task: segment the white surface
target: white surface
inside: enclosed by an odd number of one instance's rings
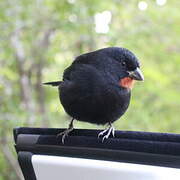
[[[32,159],[32,163],[34,168],[37,179],[38,180],[95,180],[180,180],[180,169],[161,167],[154,166],[142,165],[127,163],[123,163],[107,161],[95,160],[76,158],[53,156],[37,155],[33,155]]]

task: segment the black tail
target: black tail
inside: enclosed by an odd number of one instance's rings
[[[49,82],[44,83],[42,84],[46,85],[58,86],[63,82],[61,81],[52,81],[54,82]]]

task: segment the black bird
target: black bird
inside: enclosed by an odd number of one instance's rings
[[[59,97],[62,104],[65,110],[72,118],[68,128],[63,133],[58,134],[62,136],[62,142],[64,143],[65,138],[73,129],[73,123],[74,119],[81,121],[92,123],[100,125],[108,125],[108,128],[103,131],[99,133],[98,137],[103,135],[103,141],[109,137],[111,133],[114,137],[114,129],[112,123],[122,116],[126,111],[128,107],[130,102],[131,91],[135,79],[140,81],[144,80],[143,74],[140,70],[140,65],[138,60],[134,54],[130,51],[128,49],[116,47],[110,47],[95,51],[80,55],[81,56],[76,57],[72,64],[64,71],[63,77],[63,81],[48,82],[43,84],[57,86],[59,91]]]

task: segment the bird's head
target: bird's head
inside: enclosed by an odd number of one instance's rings
[[[107,55],[111,58],[112,62],[112,63],[116,64],[115,71],[116,71],[116,75],[118,75],[119,83],[120,86],[126,88],[132,89],[135,80],[139,81],[143,81],[144,79],[144,77],[140,69],[140,65],[138,60],[136,56],[130,51],[124,48],[114,47],[110,48],[107,48],[106,50]]]

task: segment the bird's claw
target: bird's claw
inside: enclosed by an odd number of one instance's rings
[[[102,138],[102,141],[103,143],[105,139],[109,139],[107,138],[110,136],[106,135]]]
[[[115,137],[115,130],[113,126],[112,132],[112,136]]]
[[[102,142],[104,142],[105,139],[108,139],[110,135],[112,134],[113,138],[115,136],[115,130],[113,126],[110,124],[110,127],[107,128],[108,128],[98,134],[98,139],[100,136],[103,136],[103,138],[102,138]],[[106,134],[106,132],[108,133]],[[105,134],[105,135],[104,134]],[[104,135],[104,136],[103,135]]]
[[[69,128],[64,131],[58,134],[57,137],[62,136],[62,143],[64,144],[65,139],[73,129],[74,128]]]
[[[100,138],[100,136],[102,136],[110,129],[108,128],[102,131],[98,134],[98,138]]]

